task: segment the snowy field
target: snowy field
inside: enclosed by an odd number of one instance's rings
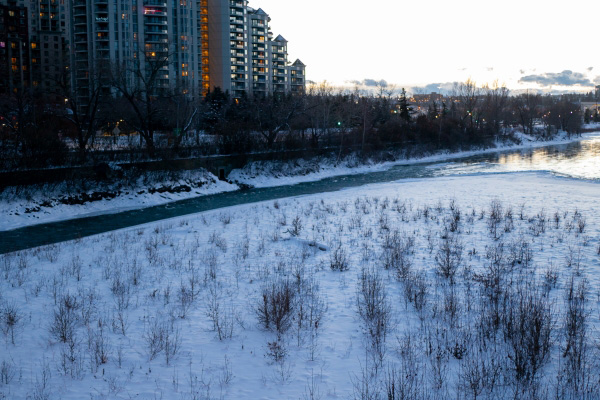
[[[600,398],[599,316],[600,286],[600,185],[562,178],[545,173],[506,174],[411,180],[221,209],[2,256],[0,260],[0,399],[343,399]]]
[[[394,155],[395,161],[361,160],[352,155],[340,160],[325,157],[308,160],[303,159],[286,162],[254,162],[241,169],[235,170],[228,176],[229,182],[220,181],[206,170],[184,171],[160,177],[148,173],[131,182],[100,183],[88,182],[84,188],[80,185],[59,184],[25,187],[12,187],[0,192],[0,230],[7,230],[37,224],[146,207],[222,192],[237,190],[241,184],[257,187],[270,187],[318,180],[334,176],[366,173],[386,170],[398,164],[411,164],[449,160],[479,154],[514,149],[526,149],[571,142],[598,136],[598,132],[584,134],[582,137],[568,137],[564,133],[552,141],[537,141],[532,137],[518,133],[513,134],[522,142],[518,144],[497,143],[493,148],[452,153],[444,152],[416,157],[401,153]],[[71,204],[74,198],[79,204]]]

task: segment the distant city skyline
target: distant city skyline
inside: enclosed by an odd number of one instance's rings
[[[307,66],[307,79],[316,82],[327,81],[334,85],[353,86],[359,82],[365,86],[383,80],[390,84],[429,91],[451,88],[453,82],[461,82],[470,78],[480,85],[497,81],[513,90],[538,89],[549,91],[588,91],[600,83],[600,58],[597,53],[597,29],[594,18],[600,11],[600,5],[594,0],[576,0],[569,2],[567,6],[538,0],[493,2],[481,2],[472,0],[409,2],[338,0],[305,0],[300,5],[279,0],[250,0],[250,7],[269,9],[274,33],[283,32],[287,40],[295,46],[290,51],[290,60],[299,57]]]

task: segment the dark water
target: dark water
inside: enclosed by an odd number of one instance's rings
[[[449,162],[424,163],[407,165],[399,165],[384,171],[334,177],[314,182],[209,195],[153,207],[37,225],[0,232],[0,254],[68,240],[164,219],[230,206],[300,195],[335,191],[345,188],[374,183],[389,182],[407,179],[473,174],[526,171],[546,171],[578,179],[600,181],[600,134],[578,142],[535,149],[488,153],[456,159]]]

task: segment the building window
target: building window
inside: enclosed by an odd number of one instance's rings
[[[35,43],[31,43],[31,47],[32,49],[36,49],[37,48],[37,44]]]

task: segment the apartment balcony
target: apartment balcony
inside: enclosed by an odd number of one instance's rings
[[[144,48],[144,51],[148,52],[161,53],[168,53],[169,49],[168,50],[168,46],[163,46],[159,44],[151,44],[147,43]]]
[[[231,0],[230,1],[230,6],[233,7],[242,8],[244,7],[244,3],[243,1]]]
[[[75,25],[80,24],[85,24],[87,20],[87,10],[86,8],[78,7],[80,8],[75,8],[73,12],[74,14],[74,23]]]
[[[168,21],[164,20],[153,19],[148,18],[144,20],[144,25],[147,26],[166,26]]]
[[[144,6],[161,7],[165,8],[167,7],[167,3],[165,1],[157,0],[145,0],[144,2]]]
[[[147,27],[147,29],[145,29],[145,33],[155,35],[155,34],[164,35],[168,34],[168,30],[166,29],[162,29],[158,26],[153,26],[151,27]]]
[[[144,12],[144,16],[149,17],[167,17],[167,13],[166,10],[158,9],[154,9],[145,8]]]
[[[159,35],[153,35],[151,36],[146,36],[144,37],[144,41],[145,43],[154,44],[168,44],[168,38],[165,38],[161,36],[163,35],[157,36]],[[165,29],[164,33],[166,34],[167,32]]]
[[[87,15],[87,8],[85,7],[74,7],[73,11],[73,15],[75,19],[79,17],[84,17],[84,19]],[[77,22],[77,20],[76,20],[75,21],[75,25]]]

